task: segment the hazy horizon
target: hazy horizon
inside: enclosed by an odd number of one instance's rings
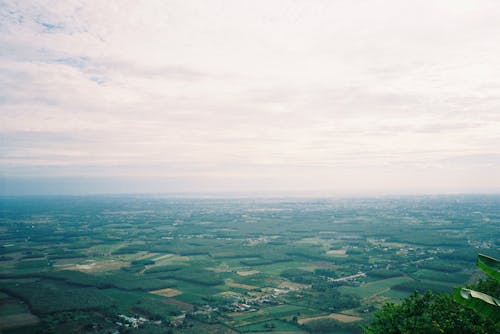
[[[83,197],[101,196],[120,197],[136,196],[148,198],[162,197],[169,198],[207,198],[236,199],[240,198],[257,199],[322,199],[389,198],[451,197],[472,196],[500,196],[500,191],[490,190],[462,192],[458,191],[437,192],[415,191],[383,191],[378,189],[358,191],[353,190],[349,191],[315,190],[249,190],[245,191],[237,190],[230,190],[220,191],[193,189],[187,190],[180,187],[172,187],[168,184],[151,181],[150,183],[137,187],[135,182],[130,180],[102,179],[98,180],[66,179],[55,178],[51,180],[43,179],[32,179],[2,180],[2,191],[0,197],[29,197],[60,196]],[[178,190],[167,190],[174,188]]]
[[[0,195],[174,193],[238,193],[358,196],[484,193],[500,194],[500,42],[500,2],[496,1],[308,1],[155,1],[91,2],[39,0],[19,3],[0,1]]]

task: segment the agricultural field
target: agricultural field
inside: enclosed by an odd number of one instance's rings
[[[201,199],[125,196],[93,197],[5,197],[0,199],[0,332],[5,333],[285,333],[360,333],[360,327],[372,319],[374,311],[387,302],[398,302],[415,291],[449,292],[481,277],[473,264],[478,253],[499,257],[500,196],[450,196],[348,199]]]

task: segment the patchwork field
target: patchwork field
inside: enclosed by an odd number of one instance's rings
[[[312,333],[359,334],[361,326],[372,319],[375,311],[388,301],[397,303],[415,290],[445,292],[476,277],[474,262],[478,251],[494,255],[497,250],[500,197],[465,197],[334,200],[328,199],[190,199],[90,196],[82,198],[4,198],[1,208],[0,277],[0,330],[36,333],[47,326],[61,333],[127,332],[134,333]]]

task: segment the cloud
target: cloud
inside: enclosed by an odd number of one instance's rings
[[[205,190],[250,189],[344,189],[375,189],[444,191],[460,178],[477,179],[499,167],[497,159],[473,163],[474,157],[496,156],[499,152],[500,48],[493,38],[500,33],[499,6],[497,1],[421,2],[298,1],[252,2],[151,1],[146,4],[130,1],[87,2],[42,0],[27,2],[5,2],[0,5],[0,120],[1,141],[0,172],[5,178],[109,177],[165,179],[187,191],[196,191],[196,184]],[[499,181],[482,182],[479,187],[468,181],[460,189],[500,188]]]

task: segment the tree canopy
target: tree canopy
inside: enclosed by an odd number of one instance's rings
[[[450,295],[435,294],[428,292],[423,295],[415,293],[403,301],[401,305],[397,305],[392,303],[387,304],[376,312],[374,320],[370,326],[364,328],[364,334],[388,334],[411,333],[422,333],[431,334],[435,333],[472,334],[487,334],[500,333],[500,328],[493,323],[467,308],[455,302]]]

